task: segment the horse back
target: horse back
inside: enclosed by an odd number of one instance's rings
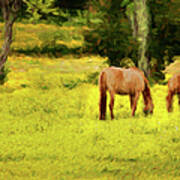
[[[109,90],[119,94],[133,94],[137,91],[143,91],[144,89],[145,84],[144,83],[144,79],[141,73],[143,73],[139,70],[138,72],[136,69],[130,68],[129,69],[113,67],[111,67],[104,69],[103,72],[101,72],[106,74],[106,85]]]
[[[168,86],[169,90],[175,93],[180,93],[180,73],[176,73],[178,74],[173,75],[172,79],[171,77],[170,80],[168,82]]]

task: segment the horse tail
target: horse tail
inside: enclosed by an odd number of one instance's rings
[[[103,70],[103,72],[101,72],[99,79],[99,87],[100,93],[99,108],[99,119],[101,120],[105,120],[106,108],[106,101],[107,97],[106,92],[107,88],[106,85],[106,74]]]

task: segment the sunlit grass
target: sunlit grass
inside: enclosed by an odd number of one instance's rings
[[[180,114],[176,96],[174,99],[174,113],[167,114],[165,98],[167,94],[167,86],[155,85],[151,88],[153,99],[155,106],[154,114],[149,116],[143,115],[143,99],[140,97],[135,117],[131,118],[131,113],[128,96],[116,96],[115,103],[115,120],[111,121],[110,118],[109,109],[107,109],[107,121],[98,121],[98,107],[99,93],[98,86],[88,82],[88,75],[94,72],[98,72],[106,66],[102,58],[94,56],[77,59],[72,56],[56,59],[42,58],[44,57],[35,58],[23,56],[13,56],[9,58],[8,65],[11,71],[8,75],[8,81],[1,87],[0,102],[0,135],[1,139],[0,144],[0,179],[103,179],[175,179],[180,176],[179,172],[180,154],[179,150],[180,144],[179,132]]]
[[[178,105],[177,97],[174,98],[174,108],[172,113],[167,113],[165,100],[167,93],[167,86],[159,85],[154,85],[151,89],[153,100],[155,107],[153,115],[145,116],[143,112],[144,106],[142,96],[140,97],[135,117],[132,118],[128,96],[116,96],[114,112],[115,116],[114,121],[110,120],[110,113],[107,105],[107,121],[102,121],[98,120],[98,112],[99,90],[97,85],[98,73],[106,66],[105,59],[98,56],[87,56],[83,55],[79,56],[71,55],[55,58],[50,58],[41,54],[37,56],[29,55],[29,56],[16,52],[9,57],[6,65],[9,70],[5,84],[0,87],[0,179],[53,179],[68,180],[75,179],[82,180],[86,179],[90,180],[139,179],[150,179],[154,180],[164,179],[171,180],[180,178],[180,139],[179,135],[180,127],[180,109]],[[72,27],[60,27],[45,25],[25,25],[18,23],[15,26],[15,34],[12,49],[16,51],[23,48],[26,50],[36,47],[40,47],[59,30],[68,31],[70,35],[76,34],[79,30]],[[83,40],[76,37],[68,39],[67,33],[58,43],[64,43],[67,47],[81,46]],[[50,28],[52,33],[48,32]],[[44,34],[40,36],[43,30]],[[22,37],[20,32],[24,34]]]
[[[51,48],[47,50],[51,52],[53,48],[57,48],[58,46],[63,45],[68,48],[73,48],[82,47],[83,43],[83,39],[82,32],[84,28],[72,27],[61,27],[53,25],[38,24],[38,25],[29,24],[15,23],[13,27],[13,42],[11,48],[11,49],[16,52],[31,53],[29,52],[38,54],[37,50],[38,51],[44,51],[46,47],[47,48]],[[0,23],[1,30],[0,35],[0,46],[2,46],[3,40],[3,23]]]

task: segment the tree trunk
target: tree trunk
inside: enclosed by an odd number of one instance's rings
[[[147,9],[146,0],[140,0],[142,1],[136,0],[134,0],[134,29],[133,31],[137,41],[139,43],[138,56],[138,67],[145,72],[145,73],[148,77],[150,74],[149,61],[147,57],[146,58],[147,50],[147,39],[149,32],[149,14]]]
[[[1,53],[0,58],[0,71],[1,73],[1,69],[3,68],[5,62],[6,62],[9,52],[11,43],[12,43],[12,34],[13,22],[5,22],[5,32],[4,37],[5,35],[4,40],[4,44],[3,44]]]
[[[5,25],[4,28],[4,41],[1,52],[0,57],[0,74],[1,76],[4,72],[4,65],[8,57],[9,52],[11,43],[12,43],[12,37],[13,25],[15,21],[17,18],[17,13],[20,8],[21,0],[13,0],[15,1],[7,0],[1,0],[0,2],[0,6],[2,10]]]

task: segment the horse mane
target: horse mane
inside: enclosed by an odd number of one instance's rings
[[[148,103],[148,99],[152,101],[151,92],[150,91],[149,82],[147,78],[145,76],[144,72],[136,67],[132,67],[131,69],[138,71],[142,76],[144,80],[145,86],[143,93],[142,91],[144,99],[146,105]]]

